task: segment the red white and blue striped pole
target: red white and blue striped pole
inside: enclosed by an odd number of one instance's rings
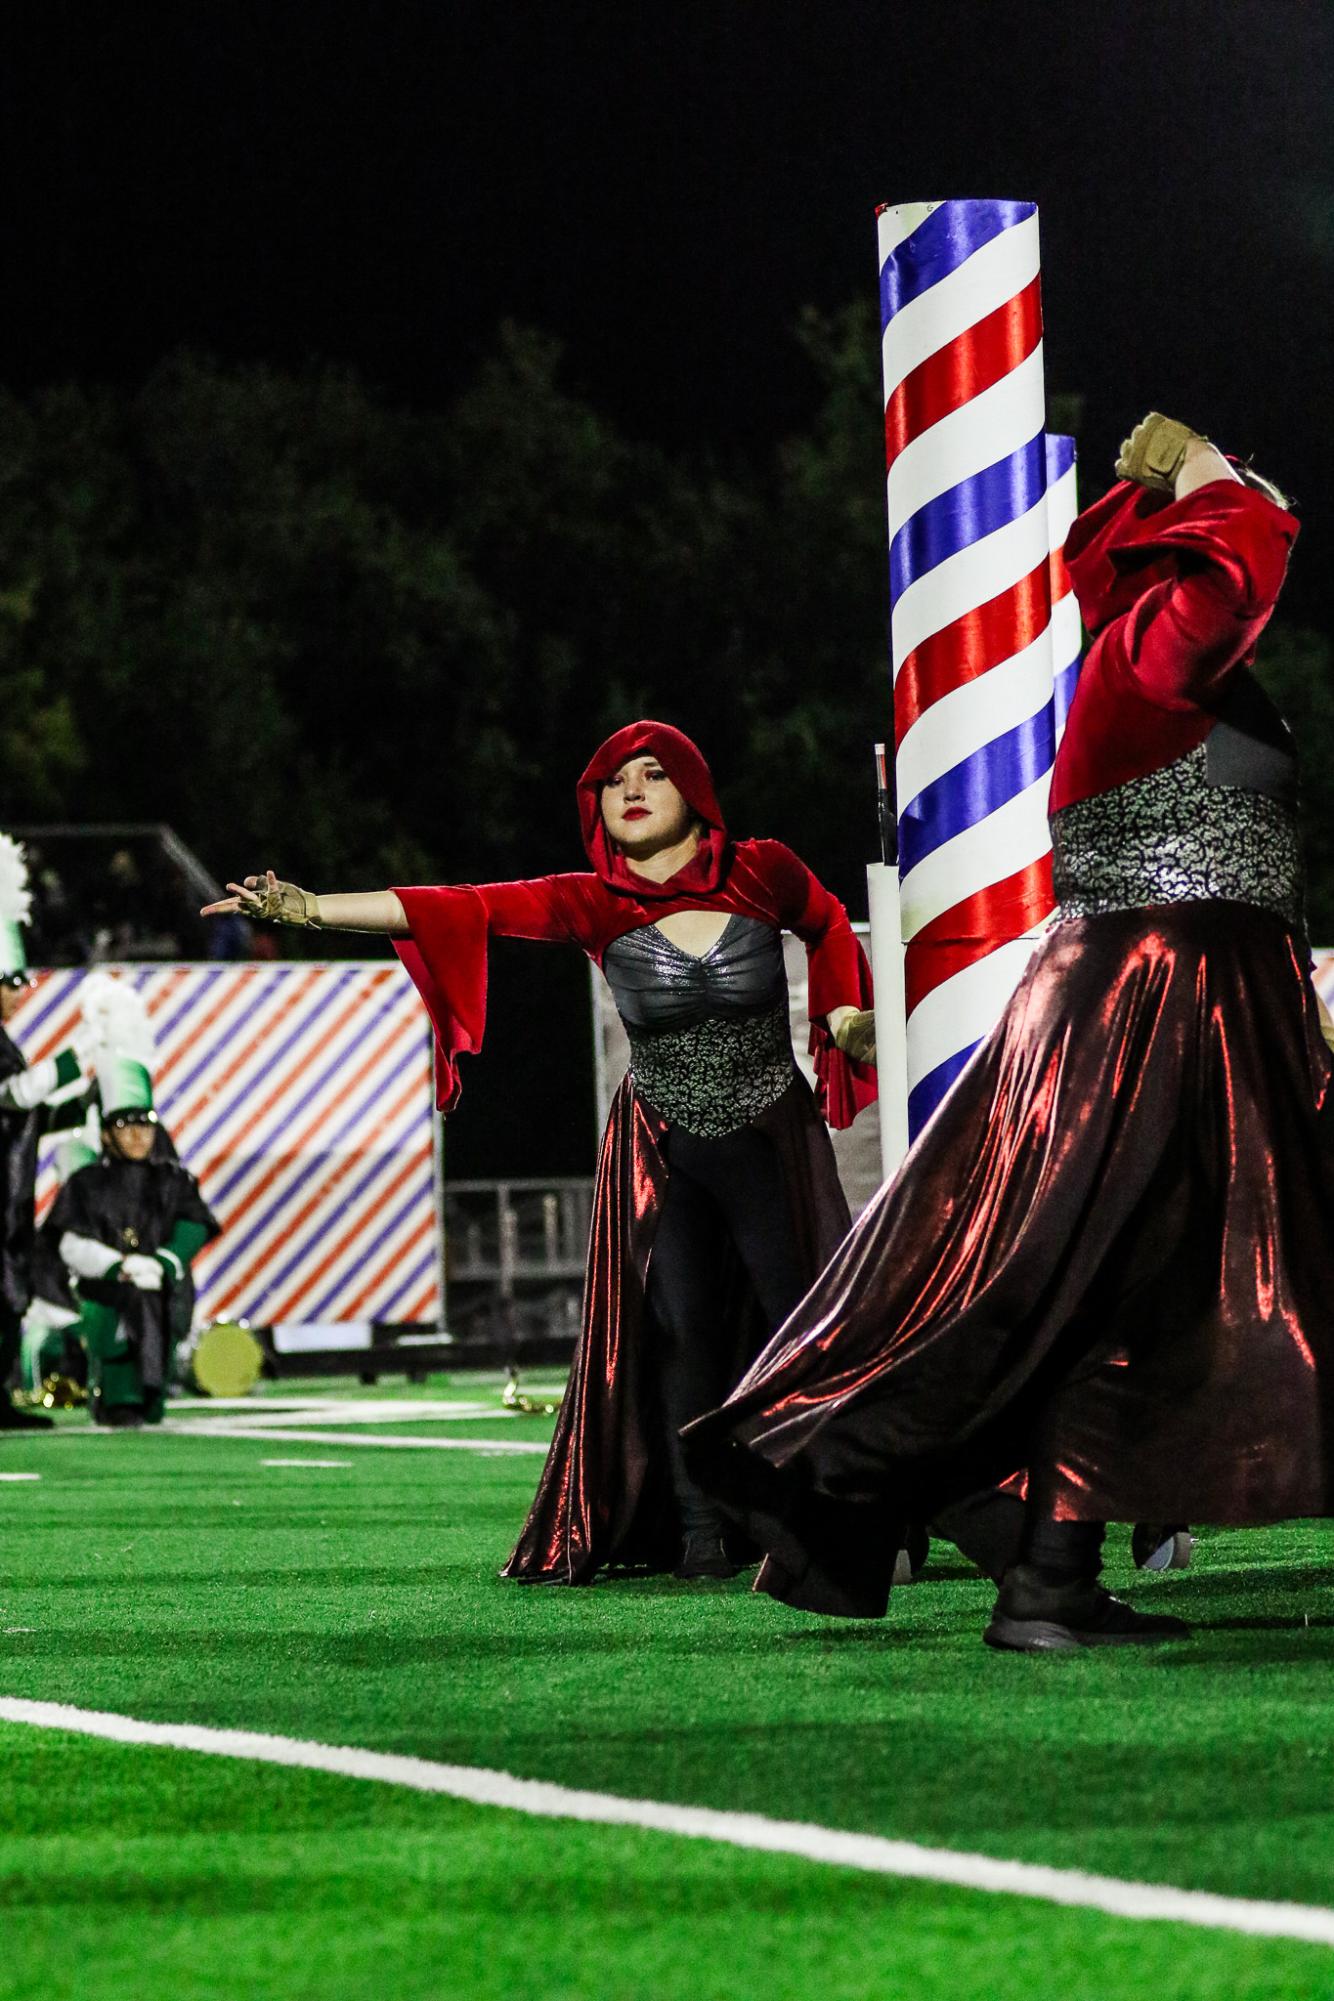
[[[1037,212],[1032,203],[975,200],[890,206],[879,211],[879,228],[902,936],[906,943],[908,1125],[915,1136],[1002,1012],[1052,906],[1047,801],[1054,745],[1051,555]]]
[[[1054,741],[1059,744],[1080,672],[1082,631],[1078,607],[1063,557],[1064,544],[1078,512],[1075,438],[1059,434],[1047,435],[1048,508],[1051,558],[1050,572],[1052,605],[1053,697]]]

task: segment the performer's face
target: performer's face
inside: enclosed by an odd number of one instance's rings
[[[691,831],[694,818],[691,808],[661,766],[651,756],[631,759],[602,785],[602,815],[609,834],[631,856],[648,856],[684,840]]]
[[[107,1129],[107,1141],[112,1152],[129,1161],[140,1162],[147,1160],[153,1151],[156,1128],[150,1124],[134,1123]]]

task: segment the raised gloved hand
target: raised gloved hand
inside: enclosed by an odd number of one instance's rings
[[[320,928],[318,897],[295,884],[280,880],[271,869],[260,875],[248,875],[241,883],[231,882],[227,884],[230,896],[204,907],[203,915],[238,913],[250,919],[297,927]]]
[[[257,918],[263,924],[305,924],[316,931],[320,926],[320,898],[294,882],[281,882],[270,867],[260,876],[246,876],[245,882],[228,882],[228,888],[238,896],[245,915]]]
[[[131,1253],[122,1260],[119,1275],[121,1280],[147,1292],[158,1292],[162,1290],[164,1280],[163,1267],[155,1256],[139,1253]]]
[[[832,1028],[834,1044],[853,1061],[874,1065],[876,1060],[875,1017],[873,1010],[848,1009]]]
[[[1118,477],[1134,481],[1150,489],[1171,494],[1191,442],[1209,442],[1189,427],[1158,412],[1150,412],[1135,427],[1121,445],[1115,468]]]

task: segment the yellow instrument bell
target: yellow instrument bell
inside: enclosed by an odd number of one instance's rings
[[[217,1322],[204,1328],[197,1337],[190,1356],[189,1375],[192,1386],[202,1396],[233,1398],[247,1395],[259,1380],[264,1364],[263,1348],[249,1328],[241,1323]]]

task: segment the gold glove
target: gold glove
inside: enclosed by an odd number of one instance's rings
[[[1184,424],[1156,412],[1150,412],[1121,444],[1115,470],[1119,477],[1134,481],[1153,490],[1172,493],[1189,445],[1196,440],[1209,442]]]
[[[1320,995],[1316,993],[1316,1003],[1321,1035],[1327,1047],[1334,1053],[1334,1024],[1329,1011]]]
[[[247,892],[252,901],[247,902],[245,914],[251,918],[286,926],[320,928],[317,897],[295,884],[267,876],[247,879]]]
[[[874,1065],[876,1060],[875,1017],[873,1010],[855,1010],[841,1020],[833,1036],[834,1044],[853,1061]]]

